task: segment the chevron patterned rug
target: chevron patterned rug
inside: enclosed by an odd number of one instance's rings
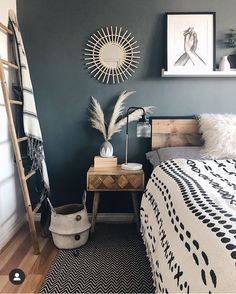
[[[86,245],[76,250],[60,250],[55,259],[39,292],[42,293],[154,293],[151,269],[141,237],[139,236],[135,225],[124,224],[97,224],[93,235]]]

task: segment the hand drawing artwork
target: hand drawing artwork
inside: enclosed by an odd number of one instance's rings
[[[184,49],[185,53],[181,55],[175,63],[175,66],[185,66],[188,62],[192,62],[193,65],[201,64],[206,65],[206,64],[202,58],[196,53],[198,43],[198,39],[197,34],[194,29],[194,27],[189,27],[189,28],[185,30],[183,34],[184,36]]]
[[[185,13],[166,13],[167,37],[166,39],[167,43],[167,51],[166,70],[172,73],[178,74],[206,73],[205,72],[213,72],[215,68],[215,12],[189,13],[183,12]]]

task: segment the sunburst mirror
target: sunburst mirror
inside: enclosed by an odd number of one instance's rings
[[[85,52],[85,60],[87,68],[90,70],[90,74],[100,81],[104,83],[113,83],[113,84],[122,82],[131,77],[138,65],[140,56],[139,46],[138,45],[131,33],[126,30],[124,31],[121,26],[120,28],[110,26],[112,27],[101,28],[97,32],[92,34],[86,45]]]

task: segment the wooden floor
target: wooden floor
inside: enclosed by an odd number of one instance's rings
[[[14,237],[0,254],[0,293],[37,293],[43,281],[54,258],[57,253],[58,249],[53,245],[52,239],[45,239],[39,236],[39,241],[41,253],[40,255],[34,255],[28,228],[25,224]],[[10,271],[15,268],[19,268],[23,270],[26,276],[25,281],[20,285],[14,285],[9,281],[8,276]]]

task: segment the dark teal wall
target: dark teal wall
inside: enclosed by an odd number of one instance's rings
[[[156,105],[155,115],[181,115],[198,114],[204,112],[231,112],[236,113],[236,79],[214,79],[204,78],[186,79],[182,78],[164,79],[160,77],[160,72],[164,64],[164,14],[167,10],[172,12],[187,11],[191,12],[216,11],[217,49],[217,62],[220,56],[231,53],[228,49],[222,48],[222,39],[229,29],[236,26],[235,14],[236,10],[236,0],[121,0],[117,1],[111,0],[17,0],[18,16],[22,31],[28,56],[36,97],[36,101],[44,138],[46,156],[53,195],[56,204],[78,201],[81,197],[82,191],[85,187],[86,172],[103,141],[101,135],[89,127],[87,109],[92,95],[100,101],[108,117],[114,101],[122,90],[135,90],[136,94],[129,97],[127,101],[127,106]],[[104,85],[91,78],[85,68],[82,57],[84,46],[90,34],[100,28],[108,25],[121,26],[132,32],[141,47],[141,61],[139,67],[134,76],[124,83],[117,85]],[[101,211],[129,211],[131,203],[125,195],[118,194],[114,197],[102,198]],[[130,145],[130,161],[137,160],[145,163],[145,153],[149,147],[149,142],[132,137]],[[124,159],[124,133],[114,135],[113,140],[114,151],[121,163]],[[88,199],[91,205],[91,194]]]

